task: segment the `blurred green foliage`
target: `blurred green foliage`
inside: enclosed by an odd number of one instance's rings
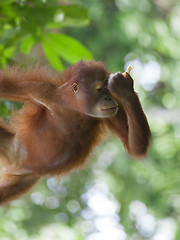
[[[63,70],[64,68],[61,58],[73,64],[83,57],[85,59],[89,61],[92,57],[91,53],[77,40],[64,34],[57,34],[60,33],[55,30],[66,27],[78,27],[87,25],[89,21],[88,13],[86,8],[75,5],[60,5],[57,0],[47,1],[29,1],[24,0],[20,1],[0,1],[0,33],[1,37],[0,42],[0,65],[3,66],[8,62],[12,62],[12,55],[20,51],[25,54],[28,54],[33,46],[38,43],[42,44],[45,55],[53,67],[59,70]]]
[[[148,159],[141,161],[130,159],[121,146],[120,141],[116,138],[111,138],[99,147],[96,150],[85,168],[61,179],[60,183],[54,178],[46,179],[23,198],[13,202],[0,210],[0,239],[52,239],[99,240],[103,239],[134,240],[146,239],[157,240],[179,240],[180,236],[180,114],[180,86],[179,82],[180,70],[180,14],[180,1],[172,0],[163,1],[157,0],[114,0],[100,1],[88,0],[60,1],[56,0],[30,1],[0,0],[0,64],[3,69],[8,64],[33,64],[37,62],[44,64],[50,63],[55,69],[60,70],[82,58],[90,60],[93,54],[95,59],[104,61],[112,73],[121,70],[129,63],[133,66],[132,76],[135,80],[135,86],[149,119],[153,137]],[[8,117],[12,109],[20,108],[16,104],[9,102],[0,102],[0,112],[2,116]]]

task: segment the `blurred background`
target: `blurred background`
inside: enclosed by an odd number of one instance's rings
[[[125,152],[117,138],[112,137],[96,149],[87,163],[84,169],[73,172],[59,181],[55,178],[46,178],[24,197],[0,208],[0,240],[7,240],[54,240],[58,239],[63,240],[142,240],[180,240],[180,234],[180,93],[180,2],[175,0],[96,0],[28,0],[0,0],[0,66],[2,70],[9,65],[19,64],[23,66],[34,65],[49,65],[52,69],[60,71],[73,64],[82,58],[86,60],[96,59],[105,62],[110,72],[124,71],[130,63],[133,68],[132,73],[135,83],[135,89],[138,93],[149,121],[152,132],[153,138],[148,158],[142,161],[136,161],[130,158]],[[7,101],[0,101],[0,113],[3,118],[9,118],[11,110],[20,108],[20,104]]]

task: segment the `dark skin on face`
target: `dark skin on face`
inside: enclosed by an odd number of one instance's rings
[[[140,103],[139,99],[134,91],[133,80],[127,72],[124,76],[120,72],[109,78],[110,74],[103,63],[94,61],[88,62],[80,61],[71,68],[66,70],[62,75],[51,76],[46,69],[40,68],[30,69],[26,71],[18,68],[10,68],[5,71],[0,71],[0,98],[26,103],[14,118],[12,122],[7,124],[1,121],[0,128],[0,162],[2,170],[0,181],[0,205],[20,197],[23,193],[27,192],[42,176],[51,175],[63,175],[73,169],[81,166],[89,156],[95,146],[110,132],[119,137],[126,151],[134,158],[140,159],[146,157],[149,146],[151,135],[147,120]]]
[[[112,117],[117,113],[118,109],[118,104],[116,100],[111,96],[109,91],[107,88],[108,80],[105,78],[101,80],[94,78],[92,83],[90,87],[88,87],[88,91],[85,96],[85,94],[81,89],[81,82],[79,85],[80,91],[80,95],[78,92],[78,84],[74,84],[73,89],[76,95],[75,97],[78,99],[80,106],[84,99],[88,99],[88,101],[86,101],[86,105],[83,107],[85,108],[80,110],[80,111],[90,116],[94,117],[105,118]]]

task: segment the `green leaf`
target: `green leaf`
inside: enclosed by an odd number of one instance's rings
[[[15,51],[15,47],[13,46],[11,46],[9,47],[4,50],[4,54],[5,58],[11,58],[13,54]]]
[[[81,6],[75,5],[63,5],[65,6],[61,6],[59,12],[58,10],[55,16],[55,22],[58,23],[58,22],[63,24],[65,26],[76,26],[80,27],[89,24],[90,18],[89,20],[88,14],[88,10],[85,8]]]
[[[1,0],[0,3],[1,6],[8,5],[16,1],[17,0]]]
[[[60,7],[68,18],[69,17],[80,19],[89,19],[88,15],[88,11],[87,9],[83,7],[78,5],[73,4],[71,5],[64,5]]]
[[[35,41],[32,37],[29,37],[25,38],[21,44],[20,48],[21,52],[25,54],[29,54],[30,51]]]
[[[81,59],[83,58],[85,60],[90,60],[93,58],[92,55],[80,42],[73,38],[63,34],[57,34],[49,33],[48,36],[48,40],[50,44],[59,55],[67,61],[74,64],[75,63]]]
[[[55,50],[54,50],[52,45],[51,45],[45,40],[43,40],[43,48],[46,56],[49,61],[54,68],[58,70],[62,71],[64,68],[58,55]]]
[[[56,11],[54,17],[54,22],[51,22],[47,23],[46,28],[53,28],[70,27],[80,27],[88,25],[90,21],[88,14],[88,10],[85,8],[81,6],[75,5],[63,5],[65,6],[60,6]]]

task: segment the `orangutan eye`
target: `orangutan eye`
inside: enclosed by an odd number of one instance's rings
[[[96,83],[95,88],[98,92],[99,91],[102,90],[103,84],[102,86],[102,81],[101,83],[100,81]]]
[[[75,94],[78,90],[78,85],[79,84],[75,83],[72,85],[72,89],[74,93],[75,91]]]

